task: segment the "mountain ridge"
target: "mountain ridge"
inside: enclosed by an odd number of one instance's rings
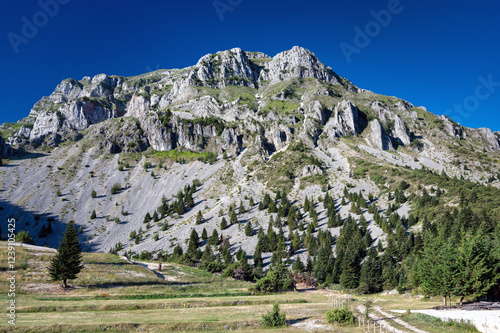
[[[445,116],[440,117],[397,97],[384,96],[357,87],[319,61],[313,53],[300,47],[295,47],[272,58],[262,53],[244,51],[238,48],[202,56],[196,65],[180,69],[160,70],[128,78],[101,74],[80,80],[64,79],[53,93],[37,102],[27,117],[14,126],[7,124],[1,126],[8,142],[0,141],[6,164],[13,167],[3,169],[2,185],[8,190],[1,194],[1,199],[13,205],[2,213],[24,219],[36,242],[54,245],[65,221],[75,220],[90,251],[106,251],[120,241],[126,251],[165,251],[183,243],[192,228],[199,231],[204,227],[224,233],[236,247],[253,254],[256,239],[242,234],[239,225],[252,220],[255,229],[267,227],[268,214],[248,204],[251,196],[257,203],[268,193],[284,192],[294,201],[301,202],[307,197],[316,200],[328,193],[338,199],[338,214],[344,219],[353,212],[339,202],[345,190],[379,197],[394,190],[395,183],[428,172],[457,180],[463,178],[476,186],[499,187],[499,134],[487,129],[473,129],[462,126]],[[144,232],[138,244],[127,235],[146,226],[144,217],[162,206],[163,198],[173,205],[176,194],[194,182],[202,183],[193,195],[195,205],[181,215],[163,216]],[[220,224],[230,206],[244,201],[240,222],[222,232]],[[373,237],[386,244],[385,231],[374,222],[374,214],[363,211]],[[57,216],[62,223],[54,228],[54,236],[37,237],[50,216]],[[413,205],[406,202],[397,209],[398,215],[408,217]],[[417,186],[433,187],[413,179],[411,190],[415,196],[423,191]],[[210,222],[197,226],[194,219],[199,211]],[[381,198],[377,205],[386,212],[393,203]],[[327,219],[325,207],[318,202],[318,219]],[[456,206],[457,198],[451,193],[444,205]],[[339,230],[322,223],[320,228],[338,234]],[[122,188],[115,195],[110,192],[116,183]],[[98,198],[91,198],[91,190],[97,191]],[[98,219],[88,219],[95,210]],[[117,217],[120,223],[109,223]]]

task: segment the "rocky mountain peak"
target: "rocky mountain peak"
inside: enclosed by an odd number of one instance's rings
[[[270,84],[274,84],[290,78],[314,78],[333,84],[340,84],[339,80],[337,75],[317,58],[313,52],[298,46],[294,46],[291,50],[285,51],[278,54],[270,61],[265,66],[260,78],[263,81],[270,81]]]
[[[202,57],[190,73],[187,79],[194,82],[195,85],[200,85],[209,86],[215,88],[223,88],[228,85],[242,85],[255,88],[259,73],[259,69],[251,62],[245,52],[239,48],[233,48],[233,49],[219,52],[215,54],[208,54]]]

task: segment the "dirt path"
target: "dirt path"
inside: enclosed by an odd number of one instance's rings
[[[382,315],[387,318],[391,319],[398,324],[401,325],[410,330],[417,333],[428,333],[427,331],[421,330],[409,324],[396,316],[394,316],[384,311],[379,307],[375,306],[374,309],[375,310]]]
[[[377,322],[379,324],[395,333],[407,333],[411,332],[422,333],[429,333],[419,329],[411,325],[394,315],[392,315],[384,311],[378,306],[374,306],[373,308],[374,312],[370,313],[370,318]],[[402,326],[408,329],[408,331],[404,331],[391,326],[387,319],[389,319]],[[365,307],[361,305],[356,308],[362,313],[364,313]]]
[[[124,256],[121,256],[121,258],[129,262],[129,263],[139,265],[149,270],[154,273],[157,277],[164,280],[171,281],[171,279],[162,274],[157,270],[158,268],[158,263],[145,262],[135,261],[128,258]],[[163,263],[162,263],[162,265],[168,265]]]
[[[21,246],[27,249],[38,251],[49,252],[55,253],[57,250],[52,248],[39,246],[22,243],[18,243],[16,242],[12,244],[15,246]]]

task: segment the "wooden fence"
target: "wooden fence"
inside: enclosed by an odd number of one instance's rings
[[[358,323],[358,326],[362,332],[369,333],[393,333],[400,332],[395,329],[391,327],[390,328],[385,325],[370,319],[367,320],[364,315],[354,315]],[[329,303],[332,307],[338,308],[342,308],[348,305],[348,302],[352,300],[352,296],[348,294],[334,294],[329,296],[328,295]]]

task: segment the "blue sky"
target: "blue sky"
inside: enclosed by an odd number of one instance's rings
[[[0,81],[1,113],[0,122],[17,120],[27,115],[35,102],[45,95],[49,95],[60,81],[69,77],[77,79],[102,73],[130,76],[161,68],[179,68],[192,65],[205,54],[236,47],[251,51],[261,51],[273,56],[296,45],[308,48],[335,71],[358,86],[378,93],[400,97],[439,115],[446,114],[464,125],[472,127],[486,127],[500,131],[500,4],[496,1],[461,1],[393,0],[345,1],[311,0],[307,1],[215,0],[167,1],[23,0],[5,2],[0,16],[0,50],[2,74]],[[29,31],[28,26],[35,23],[35,31]]]

